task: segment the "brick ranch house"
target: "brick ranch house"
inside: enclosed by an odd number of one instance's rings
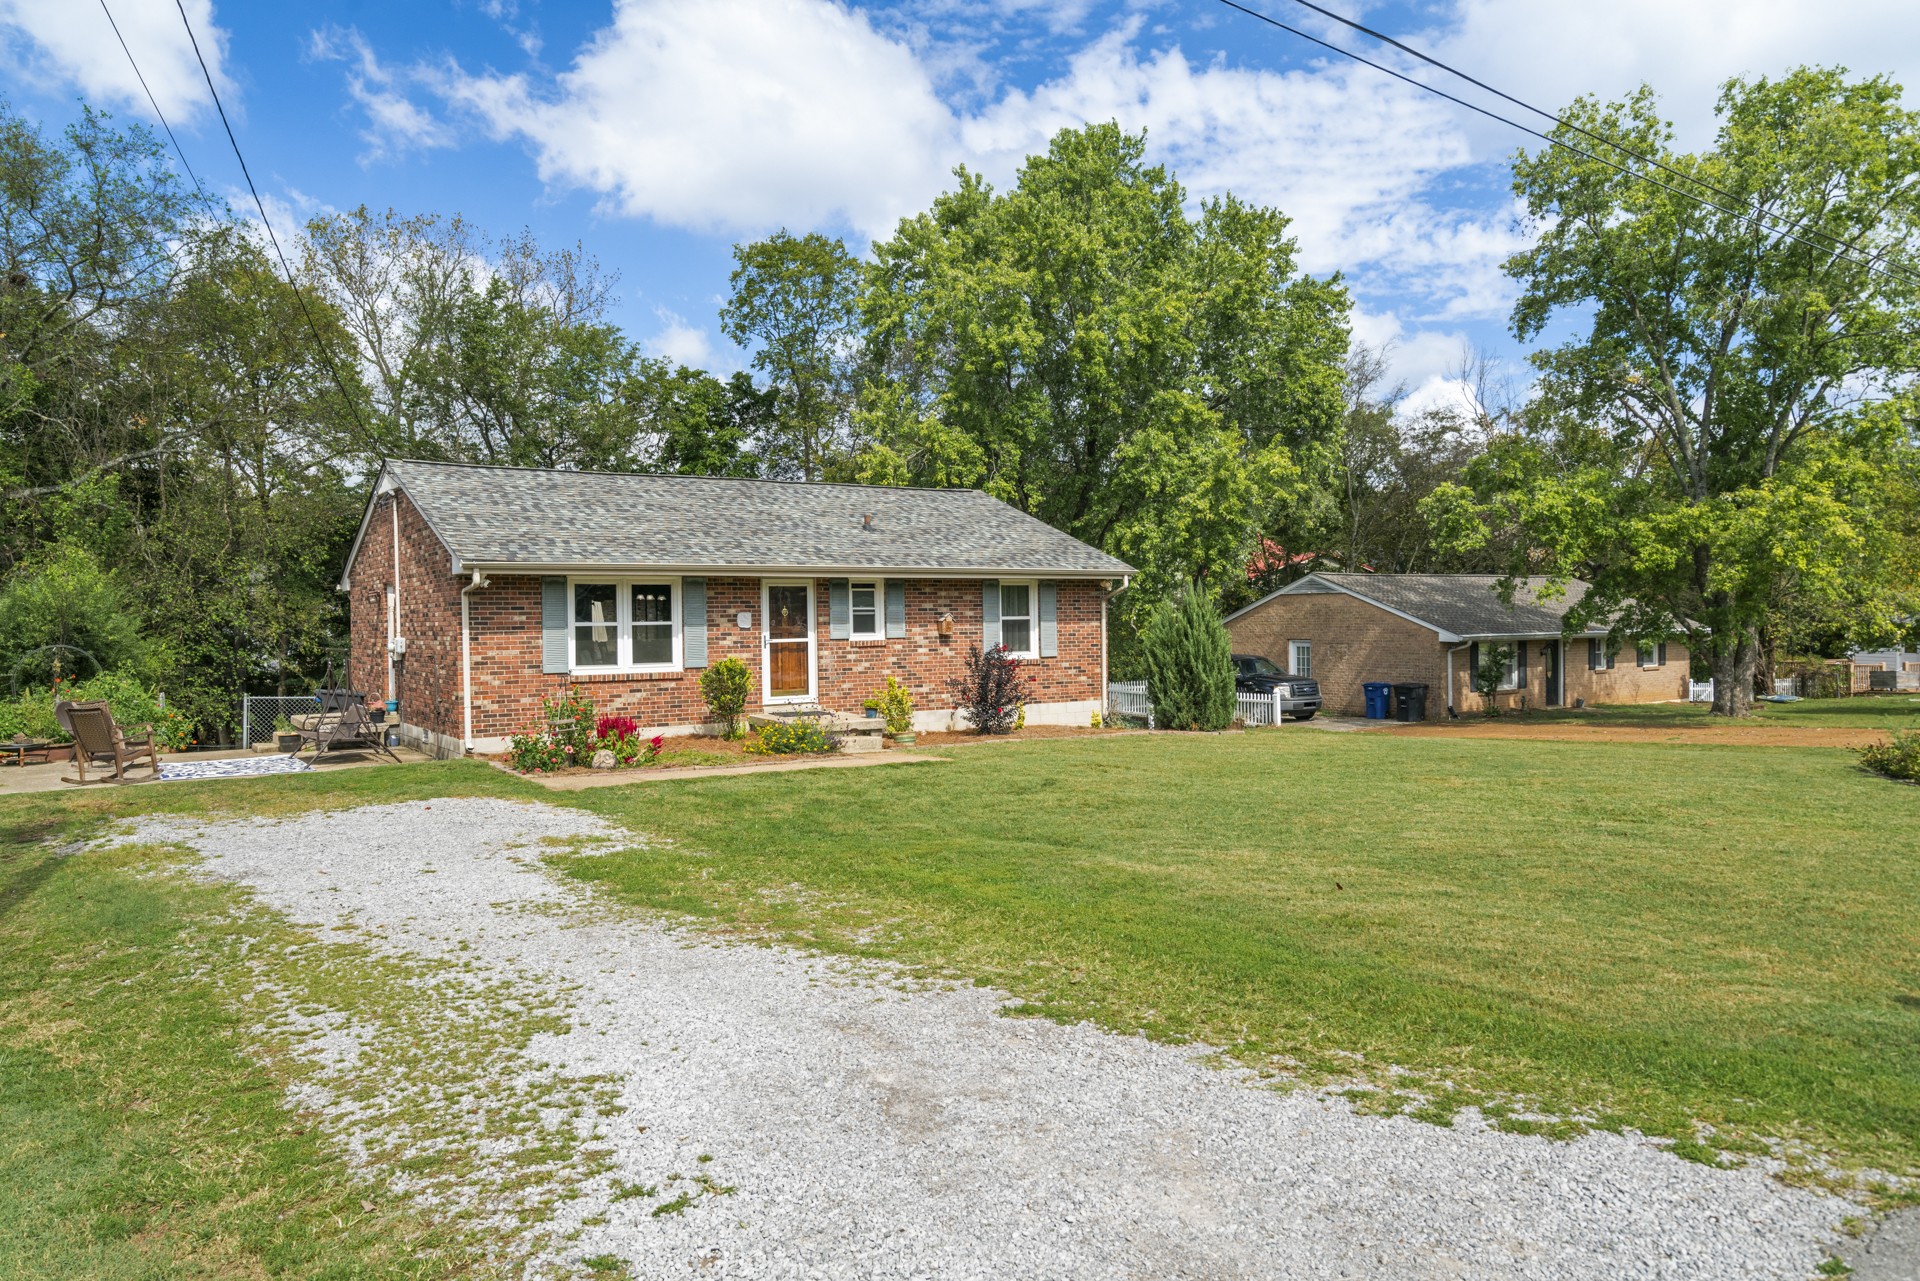
[[[1666,643],[1645,644],[1624,655],[1598,624],[1570,635],[1565,632],[1566,613],[1586,595],[1588,583],[1569,580],[1561,597],[1544,598],[1545,578],[1520,580],[1511,607],[1499,598],[1496,576],[1347,573],[1313,573],[1227,617],[1234,652],[1266,656],[1291,674],[1317,679],[1326,711],[1364,715],[1363,683],[1375,681],[1427,683],[1429,716],[1485,709],[1470,680],[1484,646],[1504,645],[1510,653],[1501,706],[1562,706],[1574,703],[1615,704],[1684,700],[1688,695],[1689,657],[1685,646]]]
[[[711,662],[737,655],[753,674],[748,710],[812,704],[857,715],[891,673],[911,690],[919,729],[950,729],[956,720],[948,687],[971,645],[1005,644],[1034,683],[1030,723],[1086,724],[1105,699],[1107,600],[1134,573],[1129,566],[981,492],[675,476],[585,473],[393,460],[381,469],[340,584],[351,605],[349,684],[373,697],[399,700],[402,739],[441,756],[505,750],[509,736],[538,722],[541,698],[578,685],[602,713],[632,716],[649,734],[710,731],[697,678]]]

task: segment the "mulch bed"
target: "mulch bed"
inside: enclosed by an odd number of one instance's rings
[[[1094,728],[1078,726],[1032,725],[1003,736],[984,735],[973,731],[920,732],[912,749],[988,743],[1001,743],[1045,739],[1108,737],[1144,731],[1113,727]],[[889,748],[896,746],[889,741]]]

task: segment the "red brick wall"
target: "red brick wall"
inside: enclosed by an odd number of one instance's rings
[[[541,696],[576,684],[603,713],[628,715],[646,727],[696,726],[707,718],[696,671],[566,677],[541,673],[541,584],[537,577],[494,575],[489,586],[471,593],[475,738],[501,738],[537,722]],[[952,709],[947,682],[961,671],[968,646],[981,640],[982,586],[977,580],[915,579],[906,584],[906,638],[890,640],[829,640],[827,579],[815,582],[817,698],[827,709],[856,714],[892,673],[911,689],[917,711]],[[1066,702],[1101,699],[1101,618],[1106,593],[1096,582],[1061,581],[1058,586],[1058,656],[1022,664],[1035,687],[1032,703]],[[749,710],[760,706],[762,601],[760,579],[707,578],[708,662],[735,655],[746,662],[752,674]],[[938,634],[938,621],[945,612],[953,614],[953,637],[943,641]],[[751,611],[753,627],[740,630],[735,615]]]
[[[1313,677],[1319,682],[1324,709],[1332,714],[1364,715],[1364,681],[1419,682],[1429,684],[1429,715],[1445,715],[1443,651],[1434,632],[1343,593],[1279,596],[1227,623],[1234,652],[1262,655],[1289,669],[1289,644],[1295,640],[1312,643]]]
[[[408,651],[397,669],[402,721],[457,739],[462,735],[459,593],[463,581],[452,574],[450,555],[404,494],[392,493],[375,499],[372,518],[348,575],[350,620],[349,687],[364,692],[374,702],[387,698],[387,588],[394,580],[393,503],[399,503],[399,634],[407,639]]]

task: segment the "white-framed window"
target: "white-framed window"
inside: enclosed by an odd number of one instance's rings
[[[1504,690],[1514,690],[1521,687],[1523,674],[1519,644],[1513,644],[1502,647],[1504,663],[1499,689]]]
[[[1309,678],[1313,676],[1311,642],[1295,640],[1289,643],[1289,674],[1296,677]]]
[[[646,578],[571,580],[570,668],[575,671],[592,672],[679,670],[682,653],[682,628],[679,579],[650,577]]]
[[[881,612],[884,595],[882,582],[876,580],[854,580],[849,583],[849,600],[850,634],[853,639],[877,639],[882,637]]]
[[[1019,658],[1037,658],[1037,632],[1035,616],[1037,592],[1036,584],[1029,581],[1013,581],[1001,580],[1000,585],[1001,608],[1000,627],[1001,642],[1009,656]]]

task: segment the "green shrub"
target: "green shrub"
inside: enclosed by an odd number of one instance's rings
[[[1484,713],[1490,717],[1498,716],[1501,710],[1497,701],[1507,674],[1507,666],[1514,653],[1510,647],[1502,645],[1483,645],[1478,667],[1472,672],[1472,687],[1482,697]]]
[[[543,727],[510,736],[510,761],[515,770],[525,773],[553,772],[565,767],[572,760],[566,751]]]
[[[12,679],[42,683],[59,674],[93,674],[141,664],[147,651],[127,595],[117,578],[87,549],[66,542],[48,545],[16,567],[0,587],[0,657]]]
[[[1857,749],[1863,765],[1892,779],[1920,782],[1920,730],[1895,730],[1889,742],[1872,744]]]
[[[160,746],[175,751],[191,742],[191,723],[177,711],[161,708],[158,695],[134,676],[111,671],[81,682],[58,678],[47,687],[30,689],[0,703],[0,740],[22,733],[27,737],[65,743],[69,737],[60,727],[53,708],[57,701],[106,701],[116,723],[131,731],[151,723]]]
[[[1163,729],[1215,731],[1228,728],[1237,710],[1231,642],[1216,610],[1197,585],[1191,584],[1175,599],[1158,604],[1141,636],[1142,657],[1156,726]]]
[[[742,732],[740,723],[745,711],[751,683],[751,674],[748,665],[741,658],[729,656],[710,665],[700,676],[700,688],[711,718],[726,725],[725,738],[738,738]]]
[[[888,675],[885,687],[872,702],[880,713],[887,735],[895,736],[912,730],[914,706],[910,693],[894,676]]]
[[[752,753],[769,755],[814,754],[830,753],[839,747],[839,742],[814,720],[798,719],[791,721],[768,724],[759,730],[756,741],[747,745],[744,750]]]

